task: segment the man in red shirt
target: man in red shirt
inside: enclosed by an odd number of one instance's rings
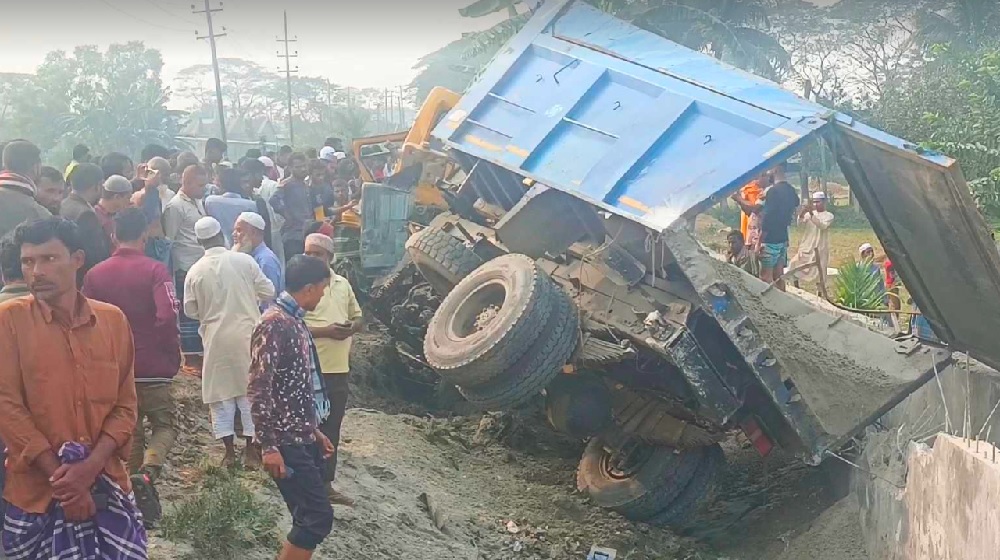
[[[145,256],[144,247],[149,226],[141,209],[129,207],[115,216],[115,238],[119,247],[110,258],[94,267],[84,278],[83,293],[89,298],[109,303],[121,309],[129,321],[135,345],[135,381],[138,400],[138,414],[129,466],[137,501],[148,525],[154,524],[162,515],[154,486],[166,458],[177,437],[174,401],[171,392],[171,382],[180,367],[180,347],[177,320],[178,305],[171,275],[164,264]],[[144,437],[143,418],[151,423],[152,435],[147,443]]]

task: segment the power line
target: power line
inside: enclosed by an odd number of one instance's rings
[[[160,5],[160,4],[153,0],[143,0],[148,4],[155,8],[159,11],[178,20],[190,25],[197,24],[194,21],[175,12],[168,10]]]
[[[208,39],[210,44],[215,83],[218,115],[218,119],[220,127],[220,137],[223,142],[226,142],[227,136],[225,121],[224,104],[222,95],[220,73],[215,39],[226,35],[226,33],[218,34],[214,32],[212,14],[222,12],[221,3],[219,8],[211,8],[209,4],[210,0],[204,0],[204,10],[192,10],[194,14],[204,13],[206,17],[208,32],[206,35],[198,35],[196,30],[196,39]]]
[[[278,58],[283,58],[285,61],[285,70],[287,90],[288,123],[289,133],[289,145],[294,146],[294,135],[292,103],[291,75],[298,72],[298,66],[293,70],[291,67],[291,59],[299,57],[298,50],[291,54],[289,51],[289,44],[297,41],[297,39],[289,39],[288,34],[288,24],[287,11],[284,11],[284,39],[278,38],[277,42],[284,44],[284,55],[279,51],[277,54]]]
[[[100,0],[104,5],[113,10],[138,22],[156,29],[166,30],[178,32],[188,33],[189,30],[171,27],[151,22],[128,12],[117,7],[112,4],[107,0]]]

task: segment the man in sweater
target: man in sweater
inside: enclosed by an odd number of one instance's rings
[[[135,345],[136,390],[138,399],[138,416],[129,463],[133,486],[138,504],[148,525],[156,524],[161,515],[158,497],[153,486],[159,477],[166,458],[178,435],[171,383],[180,366],[180,348],[177,321],[178,304],[172,278],[165,265],[144,255],[148,225],[141,209],[128,208],[115,216],[115,236],[119,247],[109,259],[97,265],[86,275],[82,292],[89,298],[112,304],[122,310],[129,322]],[[149,441],[145,440],[144,419],[149,421],[152,431]]]
[[[30,142],[22,140],[16,140],[8,143],[4,148],[2,154],[2,171],[0,171],[0,237],[6,236],[22,223],[51,216],[51,213],[35,200],[36,181],[41,170],[41,153],[38,147]]]

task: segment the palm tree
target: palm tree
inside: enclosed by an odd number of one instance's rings
[[[928,9],[919,13],[917,37],[925,47],[937,44],[949,44],[965,48],[975,48],[987,42],[995,39],[1000,31],[1000,4],[995,0],[949,0],[935,10]]]

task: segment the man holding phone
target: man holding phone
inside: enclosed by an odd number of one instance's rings
[[[335,448],[339,446],[341,428],[349,394],[348,376],[349,372],[349,357],[353,334],[360,332],[362,325],[362,312],[352,288],[347,279],[337,274],[331,269],[331,278],[323,297],[316,309],[305,314],[305,322],[314,338],[331,406],[330,416],[320,426],[320,430],[329,438]],[[317,258],[328,264],[333,262],[335,250],[333,240],[324,234],[312,234],[306,237],[305,246],[306,255]],[[353,500],[333,488],[337,463],[337,450],[327,461],[326,481],[329,485],[329,496],[332,503],[352,507]]]

